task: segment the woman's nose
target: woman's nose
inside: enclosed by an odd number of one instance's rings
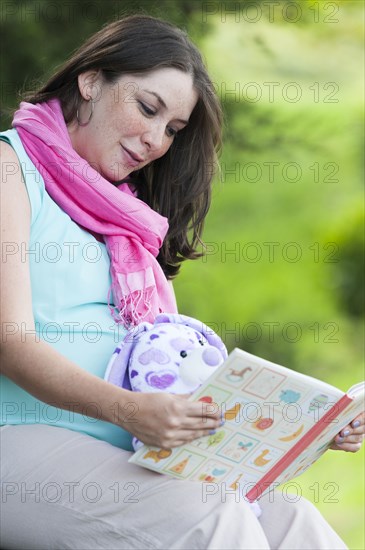
[[[159,124],[156,124],[150,127],[149,127],[147,131],[143,134],[143,140],[144,144],[148,147],[150,151],[158,151],[164,147],[166,134],[165,133],[165,127]]]

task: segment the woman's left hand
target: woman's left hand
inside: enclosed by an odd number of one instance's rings
[[[334,450],[341,450],[349,452],[356,452],[360,450],[362,443],[364,439],[365,431],[365,412],[363,412],[354,419],[351,423],[341,430],[341,431],[335,438],[330,448]]]

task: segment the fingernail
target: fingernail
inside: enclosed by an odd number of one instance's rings
[[[347,437],[350,433],[350,429],[349,431],[348,429],[343,432],[343,437]]]
[[[220,424],[220,427],[224,425],[225,425],[225,420],[222,420]]]
[[[357,420],[353,422],[352,425],[353,428],[358,428],[356,427],[360,426],[360,422],[361,421]]]
[[[209,431],[209,435],[214,435],[216,433],[216,429],[213,429]]]
[[[338,437],[336,442],[339,444],[343,443],[344,439],[343,437],[339,436]]]

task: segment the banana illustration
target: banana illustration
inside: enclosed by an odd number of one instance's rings
[[[285,442],[290,441],[296,438],[300,435],[304,428],[304,424],[302,424],[298,430],[287,436],[278,439],[281,441]]]
[[[240,403],[236,403],[236,404],[224,413],[224,419],[227,420],[235,420],[235,419],[239,413],[241,408],[241,404]]]
[[[256,457],[254,461],[254,464],[261,467],[265,465],[272,460],[271,458],[267,459],[263,458],[270,453],[269,449],[264,449],[261,453],[261,454]]]

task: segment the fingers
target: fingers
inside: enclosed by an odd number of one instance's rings
[[[365,427],[363,415],[361,415],[355,419],[348,425],[344,427],[341,431],[336,437],[336,439],[340,438],[345,439],[352,436],[356,435],[361,436],[359,435],[364,435],[365,431]]]
[[[353,452],[353,453],[357,452],[361,449],[362,445],[362,441],[358,443],[346,443],[338,444],[334,443],[330,448],[333,450],[341,450],[347,452]]]
[[[166,449],[170,449],[182,445],[189,443],[194,440],[201,437],[206,436],[213,435],[215,432],[215,430],[203,430],[199,431],[195,430],[194,431],[184,430],[186,431],[175,432],[170,434],[168,433],[161,437],[152,438],[146,434],[139,434],[138,438],[147,445],[151,445],[159,447]]]
[[[362,413],[356,417],[345,429],[356,429],[358,434],[359,433],[364,433],[365,431],[365,413]]]
[[[173,423],[172,427],[197,432],[213,430],[218,428],[224,424],[220,411],[214,413],[212,416],[207,416],[204,410],[200,408],[190,411],[189,417],[184,410],[184,416],[176,414],[174,417],[170,417],[169,421]]]
[[[175,394],[177,395],[181,398],[188,399],[192,394],[193,393],[189,393],[187,394]]]
[[[360,422],[360,424],[364,424],[365,422],[365,412],[362,412],[356,417],[355,418],[351,423],[352,426],[355,422],[356,423]],[[356,427],[355,425],[354,427]]]
[[[364,413],[359,414],[352,422],[343,428],[335,438],[335,442],[343,443],[343,441],[354,436],[360,436],[365,434],[365,420]],[[353,442],[350,438],[348,442]]]
[[[364,438],[365,430],[364,417],[364,413],[361,413],[348,425],[342,429],[340,433],[336,436],[332,445],[330,449],[339,450],[343,450],[349,452],[357,452],[361,448]]]
[[[215,429],[206,429],[204,430],[185,430],[175,434],[170,440],[164,440],[162,447],[174,448],[181,445],[189,443],[194,440],[201,437],[213,435],[218,431]]]
[[[192,417],[196,419],[197,417],[204,418],[208,418],[221,419],[221,412],[220,408],[216,403],[196,402],[189,402],[189,406],[185,405],[186,407],[186,412],[187,416]]]
[[[224,421],[219,420],[215,419],[202,419],[196,420],[198,419],[191,418],[180,424],[178,428],[184,431],[188,431],[194,433],[199,433],[204,432],[204,434],[208,434],[211,430],[216,430],[224,425]],[[197,437],[197,435],[194,436]]]
[[[169,408],[168,421],[172,422],[175,428],[191,429],[195,430],[212,429],[219,427],[221,425],[222,419],[220,408],[216,403],[192,402],[187,401],[180,396],[174,395],[170,395],[171,403]]]
[[[334,443],[341,446],[342,445],[350,443],[351,444],[356,443],[362,443],[364,437],[363,434],[352,434],[346,437],[342,437],[341,435],[336,436]]]
[[[169,394],[157,393],[145,394],[141,392],[139,396],[138,422],[128,427],[130,432],[145,444],[162,447],[167,449],[187,443],[197,438],[211,434],[222,425],[221,415],[218,405],[211,403],[193,402],[187,401],[185,397]]]
[[[202,417],[201,409],[198,409],[199,415],[195,416],[185,417],[178,425],[172,426],[171,434],[171,438],[169,445],[173,447],[187,443],[204,436],[214,435],[220,427],[221,427],[226,423],[221,419],[220,412],[218,417],[211,418],[207,417]]]

